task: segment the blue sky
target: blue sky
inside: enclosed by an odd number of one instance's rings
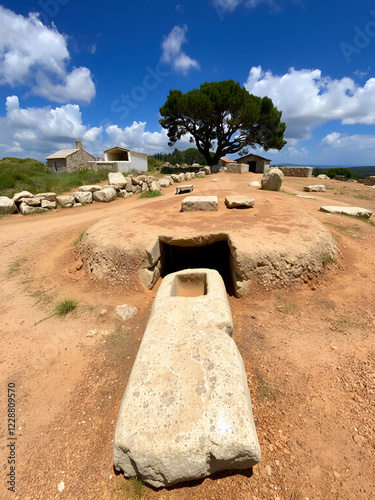
[[[15,156],[41,159],[59,149],[72,148],[76,139],[84,140],[84,149],[99,157],[107,147],[121,146],[151,154],[168,150],[168,136],[159,124],[159,108],[164,104],[170,89],[191,90],[206,81],[235,80],[257,96],[268,95],[283,114],[283,120],[287,123],[286,138],[289,143],[280,151],[254,151],[271,159],[273,163],[365,165],[375,165],[375,7],[372,1],[332,0],[214,0],[164,1],[144,0],[132,1],[30,0],[0,2],[0,157]],[[181,150],[191,146],[187,137],[175,145]]]

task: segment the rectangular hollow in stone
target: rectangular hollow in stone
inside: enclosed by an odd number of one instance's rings
[[[149,320],[126,389],[118,416],[113,445],[114,466],[126,476],[137,476],[155,487],[170,486],[180,482],[198,479],[222,470],[239,470],[248,469],[260,461],[260,449],[253,418],[246,373],[241,356],[232,338],[233,323],[223,280],[217,271],[210,269],[189,269],[165,276],[155,298]],[[176,277],[206,275],[206,294],[193,297],[173,295],[176,285]]]
[[[184,273],[176,275],[171,289],[171,296],[188,297],[196,297],[207,294],[207,282],[206,273],[190,272],[192,273]]]

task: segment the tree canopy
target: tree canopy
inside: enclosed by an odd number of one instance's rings
[[[204,156],[208,165],[215,165],[221,157],[241,151],[247,146],[253,147],[260,146],[267,150],[271,148],[280,150],[286,143],[283,136],[287,125],[280,121],[282,113],[273,104],[271,99],[267,97],[261,98],[253,95],[232,80],[217,82],[206,82],[198,89],[194,89],[184,94],[178,90],[171,90],[164,105],[159,109],[162,117],[159,121],[163,128],[168,129],[169,147],[173,145],[186,134],[190,135],[190,142],[195,143],[199,152]],[[209,152],[215,149],[216,144],[216,150],[213,156]]]
[[[157,153],[151,156],[157,159],[162,161],[169,162],[173,165],[174,164],[181,164],[185,163],[191,166],[193,163],[197,163],[201,165],[207,165],[206,161],[203,155],[195,148],[192,147],[180,152],[176,147],[173,152],[169,153]]]

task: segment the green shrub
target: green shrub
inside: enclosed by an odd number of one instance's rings
[[[149,191],[144,191],[140,196],[139,198],[152,198],[160,196],[162,196],[162,194],[160,191],[156,190],[147,190]]]
[[[59,316],[64,316],[68,314],[70,312],[76,309],[77,305],[77,301],[70,299],[66,299],[56,304],[55,309],[55,314]]]
[[[78,171],[73,173],[62,173],[54,172],[46,167],[42,162],[28,158],[24,159],[8,157],[4,157],[0,162],[0,196],[6,196],[11,197],[17,192],[25,190],[35,194],[43,192],[54,192],[57,194],[62,194],[84,184],[95,184],[107,179],[110,170],[105,169],[101,169],[97,171],[87,169]]]

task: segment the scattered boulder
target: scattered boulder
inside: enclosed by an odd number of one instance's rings
[[[41,204],[41,199],[38,197],[30,197],[28,198],[23,198],[20,200],[18,201],[25,203],[30,206],[35,207],[40,206]]]
[[[12,214],[16,212],[17,212],[17,207],[13,199],[11,199],[5,196],[0,196],[0,213],[1,215]]]
[[[51,202],[55,202],[56,200],[56,193],[50,192],[46,193],[39,193],[35,195],[36,197],[41,199],[42,200],[46,200]]]
[[[133,196],[133,192],[129,192],[125,190],[119,190],[118,193],[119,197],[121,197],[125,199],[129,197]]]
[[[202,178],[206,176],[204,175],[206,175],[204,171],[200,171],[196,173],[196,177],[198,178]]]
[[[109,185],[115,188],[120,189],[124,188],[127,182],[127,180],[121,172],[112,172],[108,174],[108,181]]]
[[[102,189],[102,186],[98,185],[83,185],[85,186],[81,186],[77,189],[81,192],[89,192],[94,193],[92,192],[98,191]]]
[[[210,175],[211,173],[211,167],[209,166],[204,166],[202,170],[204,171],[206,175]]]
[[[302,195],[296,195],[296,197],[308,199],[316,199],[315,197]]]
[[[20,207],[20,211],[22,215],[27,215],[37,213],[47,212],[49,210],[46,208],[36,207],[30,206],[26,203],[25,202],[21,202]]]
[[[326,190],[324,185],[309,185],[304,187],[304,191],[311,192],[325,192],[325,190]]]
[[[113,201],[117,198],[116,188],[115,190],[112,186],[108,188],[103,189],[100,191],[95,191],[93,194],[93,200],[99,202],[105,202],[105,203]]]
[[[284,177],[284,175],[280,169],[276,168],[270,168],[264,175],[261,180],[261,185],[262,189],[264,189],[272,191],[278,191],[281,187]]]
[[[183,199],[182,202],[181,212],[194,211],[218,211],[218,196],[191,196]]]
[[[247,185],[253,187],[259,187],[260,189],[261,185],[258,181],[254,181],[252,182],[251,182]]]
[[[159,182],[155,180],[155,181],[152,182],[150,186],[150,190],[155,191],[159,191],[161,190],[161,186]]]
[[[218,179],[211,179],[211,182],[218,182]]]
[[[244,207],[249,208],[254,206],[255,200],[249,196],[245,195],[230,195],[232,196],[227,196],[225,199],[225,205],[229,208]]]
[[[179,175],[175,174],[171,174],[171,177],[173,181],[177,183],[181,182],[180,179]]]
[[[192,166],[194,168],[200,168],[201,166],[201,165],[197,163],[193,163]]]
[[[320,206],[320,211],[332,214],[342,214],[351,216],[356,217],[363,217],[370,218],[372,215],[372,211],[363,208],[357,207],[330,206],[322,206],[321,208]]]
[[[58,195],[56,199],[58,207],[59,206],[67,207],[69,206],[73,206],[74,203],[75,205],[75,197],[71,195],[60,195],[59,197]]]
[[[46,199],[41,201],[41,207],[44,208],[49,209],[47,210],[56,209],[57,207],[57,202],[55,201],[50,201]]]
[[[329,180],[330,178],[325,174],[319,174],[317,177],[317,178],[322,179]]]
[[[159,183],[160,187],[165,188],[166,188],[170,186],[170,180],[167,178],[163,178],[161,179],[160,179]],[[155,180],[154,182],[156,182]]]
[[[131,306],[127,304],[124,304],[124,305],[116,307],[116,314],[119,316],[124,320],[125,320],[134,316],[138,311],[139,310],[135,307]]]
[[[91,204],[93,200],[93,192],[91,191],[77,191],[79,192],[74,192],[74,196],[75,200],[77,203],[86,204]]]
[[[27,191],[22,191],[22,192],[14,194],[13,199],[13,200],[15,203],[19,202],[22,198],[26,198],[33,197],[35,196],[31,193]]]

